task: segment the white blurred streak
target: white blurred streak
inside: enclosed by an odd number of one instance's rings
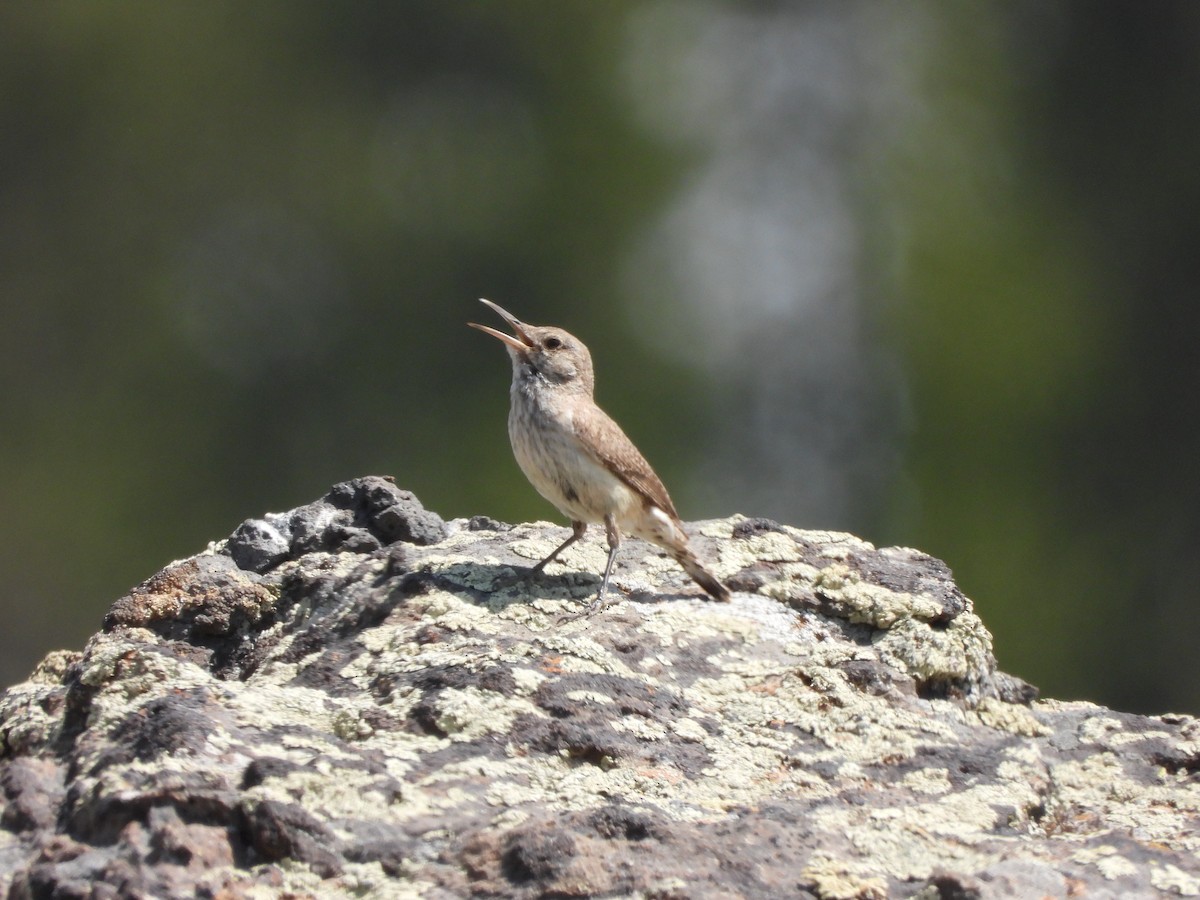
[[[659,335],[668,322],[678,340],[655,342],[656,352],[669,348],[683,364],[705,367],[718,387],[717,434],[707,449],[691,493],[713,512],[734,510],[844,528],[877,504],[897,465],[902,390],[864,294],[860,169],[878,149],[889,112],[881,106],[901,42],[881,41],[864,4],[849,1],[735,6],[662,0],[640,8],[630,18],[625,73],[645,129],[702,160],[673,201],[630,250],[625,287],[638,334]]]
[[[741,153],[716,159],[696,177],[636,249],[631,274],[635,280],[666,273],[673,291],[694,304],[704,326],[705,360],[714,367],[731,364],[743,351],[743,341],[757,332],[764,319],[800,317],[822,313],[810,308],[843,287],[854,276],[855,227],[837,184],[812,165],[806,177],[804,160],[754,160]],[[680,344],[667,344],[684,362],[695,361],[694,348]]]

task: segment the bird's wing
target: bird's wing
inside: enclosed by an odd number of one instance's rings
[[[634,490],[675,519],[679,518],[665,487],[650,465],[614,420],[597,407],[593,407],[587,415],[575,417],[574,426],[582,446],[603,465]]]

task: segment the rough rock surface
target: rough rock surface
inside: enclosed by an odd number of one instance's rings
[[[914,550],[874,547],[846,534],[803,531],[741,516],[692,526],[698,550],[737,592],[731,605],[710,603],[670,560],[645,543],[627,541],[614,576],[619,602],[592,616],[580,615],[597,588],[606,550],[594,537],[530,580],[516,576],[564,538],[565,528],[544,523],[511,527],[483,518],[445,523],[385,479],[365,478],[337,486],[318,503],[242,525],[229,539],[163,570],[119,600],[83,652],[56,652],[0,699],[0,893],[10,898],[203,897],[810,897],[833,898],[1147,897],[1200,895],[1200,723],[1185,716],[1140,717],[1077,702],[1033,701],[1033,690],[996,670],[989,635],[943,564]]]

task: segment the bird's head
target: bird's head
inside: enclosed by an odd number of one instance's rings
[[[500,315],[516,333],[511,336],[490,327],[473,323],[467,323],[472,327],[491,335],[504,343],[513,362],[514,379],[540,379],[551,385],[559,385],[591,395],[594,383],[593,367],[589,351],[583,343],[565,330],[551,326],[534,326],[524,323],[496,304],[484,299],[480,301]]]

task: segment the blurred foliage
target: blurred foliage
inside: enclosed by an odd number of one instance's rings
[[[1200,709],[1195,545],[1200,541],[1200,357],[1192,351],[1200,331],[1199,280],[1200,181],[1194,162],[1200,155],[1200,5],[1105,2],[939,5],[935,41],[922,88],[936,113],[908,134],[895,182],[907,266],[896,286],[904,299],[891,311],[904,338],[915,411],[906,471],[917,500],[899,506],[889,534],[948,559],[995,634],[1001,663],[1056,695],[1096,699],[1126,710]]]
[[[464,327],[487,295],[532,322],[561,324],[585,338],[597,360],[599,394],[663,474],[686,518],[765,511],[805,527],[848,527],[871,539],[917,546],[947,560],[996,636],[1001,664],[1056,696],[1081,696],[1135,710],[1200,709],[1195,620],[1200,359],[1195,353],[1200,121],[1200,6],[1185,2],[916,3],[888,11],[869,3],[468,3],[281,0],[142,3],[9,3],[0,8],[0,474],[0,678],[15,681],[49,648],[81,645],[113,599],[171,559],[193,553],[246,517],[307,502],[344,477],[387,472],[446,517],[557,518],[516,472],[504,433],[509,365],[500,349]],[[790,382],[756,405],[752,377],[768,353],[806,352],[827,342],[808,320],[775,310],[710,367],[688,365],[692,312],[665,282],[650,304],[622,272],[647,226],[722,142],[700,150],[639,113],[623,62],[646,8],[677,8],[738,22],[813,10],[825,27],[886,45],[912,80],[906,105],[848,92],[821,101],[864,105],[858,146],[828,150],[857,168],[861,307],[873,346],[851,362],[882,382],[888,354],[899,354],[901,379],[873,397],[840,391],[834,367],[827,384]],[[896,448],[898,471],[838,443],[860,494],[839,505],[803,504],[783,490],[768,509],[748,508],[714,460],[721,444],[769,443],[781,401],[807,415],[836,416],[842,397],[886,406],[870,439]],[[791,63],[775,54],[770,66],[737,63],[734,103],[753,108],[757,75]],[[769,135],[752,128],[737,139],[780,142],[808,127],[802,116]],[[726,322],[741,315],[733,277]]]

